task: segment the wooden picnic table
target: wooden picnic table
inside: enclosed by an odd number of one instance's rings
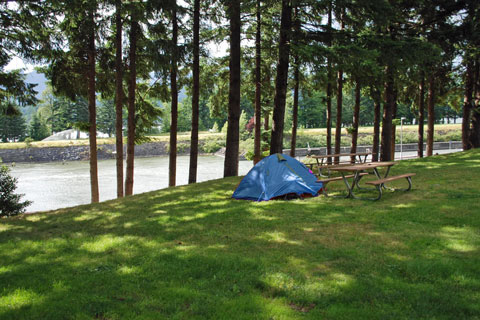
[[[323,177],[330,177],[330,169],[335,168],[341,166],[345,166],[350,165],[356,163],[366,163],[368,156],[374,154],[371,152],[360,152],[356,153],[350,153],[323,155],[312,155],[308,157],[316,160],[316,163],[308,164],[313,171],[313,166],[317,165],[318,172],[318,176]],[[340,157],[350,157],[350,160],[347,162],[340,162]],[[339,162],[332,164],[327,161],[332,158],[337,159],[337,157]],[[323,170],[327,170],[327,174],[322,173]]]
[[[391,177],[388,176],[391,168],[398,162],[388,161],[383,162],[376,162],[356,164],[331,168],[330,170],[339,172],[342,175],[342,179],[347,189],[347,197],[364,199],[377,200],[381,198],[383,189],[387,189],[385,183],[403,178],[406,178],[408,182],[408,188],[404,191],[408,191],[412,188],[411,177],[415,175],[414,173],[409,173]],[[362,198],[355,195],[354,191],[355,187],[358,189],[369,189],[360,187],[359,184],[361,178],[370,172],[376,176],[377,180],[372,181],[368,181],[364,184],[374,185],[379,195],[375,198]],[[324,182],[328,182],[341,179],[337,178],[332,178],[330,179],[325,179]],[[383,175],[380,174],[378,168],[386,168],[386,169]],[[348,183],[348,178],[352,178],[352,184]]]

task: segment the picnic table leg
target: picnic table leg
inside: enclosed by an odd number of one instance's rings
[[[372,189],[370,188],[362,188],[358,185],[361,178],[362,178],[361,171],[356,171],[358,172],[355,172],[354,180],[351,189],[347,184],[347,188],[349,188],[349,196],[347,197],[351,197],[355,199],[371,200],[375,201],[380,199],[382,196],[382,188],[378,186],[377,187],[372,190],[376,189],[379,195],[375,198],[373,198],[359,197],[354,194],[353,189],[355,188],[355,184],[359,189]],[[348,181],[345,183],[348,184]],[[345,177],[344,180],[346,180]]]
[[[412,184],[411,177],[406,177],[408,183],[408,187],[405,189],[396,189],[402,191],[407,191],[411,190],[412,186]]]
[[[330,177],[330,172],[327,168],[327,175],[323,174],[322,171],[322,167],[324,167],[324,159],[322,158],[320,163],[317,157],[316,160],[317,164],[318,172],[319,177]]]
[[[347,195],[345,198],[347,198],[351,197],[355,198],[352,190],[355,185],[355,176],[352,184],[352,188],[348,182],[348,179],[345,177],[345,173],[343,172],[341,172],[342,177],[345,184],[346,185],[348,194]]]
[[[342,176],[343,179],[348,191],[348,195],[345,197],[347,198],[351,197],[355,199],[359,198],[356,196],[355,195],[353,191],[356,185],[359,189],[366,189],[364,188],[360,188],[358,185],[359,182],[362,177],[361,172],[362,171],[355,171],[351,187],[349,183],[348,184],[348,180],[345,176],[344,172],[341,172]]]
[[[377,185],[376,188],[378,192],[378,197],[376,198],[372,198],[368,200],[371,200],[376,201],[380,199],[381,198],[383,193],[382,192],[383,187],[381,185]]]
[[[387,178],[390,170],[391,166],[388,166],[385,173],[383,178]],[[381,187],[386,190],[388,189],[389,190],[394,190],[393,188],[387,187],[386,188],[385,184],[381,184]]]
[[[374,172],[376,176],[378,179],[382,179],[382,178],[377,168],[374,168]],[[383,183],[380,185],[381,189],[390,190],[394,191],[394,188],[386,187],[384,183]],[[391,166],[388,166],[386,171],[383,177],[383,178],[387,178],[390,170]],[[412,181],[408,182],[411,183],[411,182]],[[407,192],[409,190],[408,188]]]
[[[355,181],[355,183],[356,187],[360,190],[372,190],[372,188],[366,187],[361,187],[359,184],[360,181],[363,176],[364,175],[360,175],[360,173],[358,173],[358,177]]]

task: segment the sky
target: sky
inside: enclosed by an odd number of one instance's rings
[[[35,65],[23,63],[25,62],[21,59],[17,57],[13,57],[13,58],[10,62],[5,68],[5,71],[10,71],[16,69],[25,69],[24,73],[29,73],[33,71],[35,66]]]
[[[28,73],[32,72],[37,65],[26,63],[19,57],[13,57],[9,64],[5,67],[4,71],[10,71],[16,69],[24,69],[24,73]],[[212,57],[217,57],[226,56],[229,45],[228,41],[224,41],[218,45],[213,43],[208,45],[208,48]]]

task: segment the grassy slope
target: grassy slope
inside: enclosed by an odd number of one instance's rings
[[[193,319],[405,319],[420,318],[453,319],[480,319],[480,206],[478,200],[480,173],[480,150],[451,155],[405,161],[393,168],[393,173],[416,172],[413,191],[388,193],[378,202],[319,197],[303,200],[256,203],[229,199],[240,178],[231,178],[151,192],[125,199],[14,218],[0,220],[0,319]]]

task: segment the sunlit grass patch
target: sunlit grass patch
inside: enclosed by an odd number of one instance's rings
[[[37,293],[33,290],[22,288],[18,288],[13,290],[13,292],[7,293],[6,294],[6,288],[3,289],[4,292],[0,296],[0,315],[2,311],[6,313],[12,309],[20,309],[31,305],[35,303],[39,303],[42,298],[41,294]]]

